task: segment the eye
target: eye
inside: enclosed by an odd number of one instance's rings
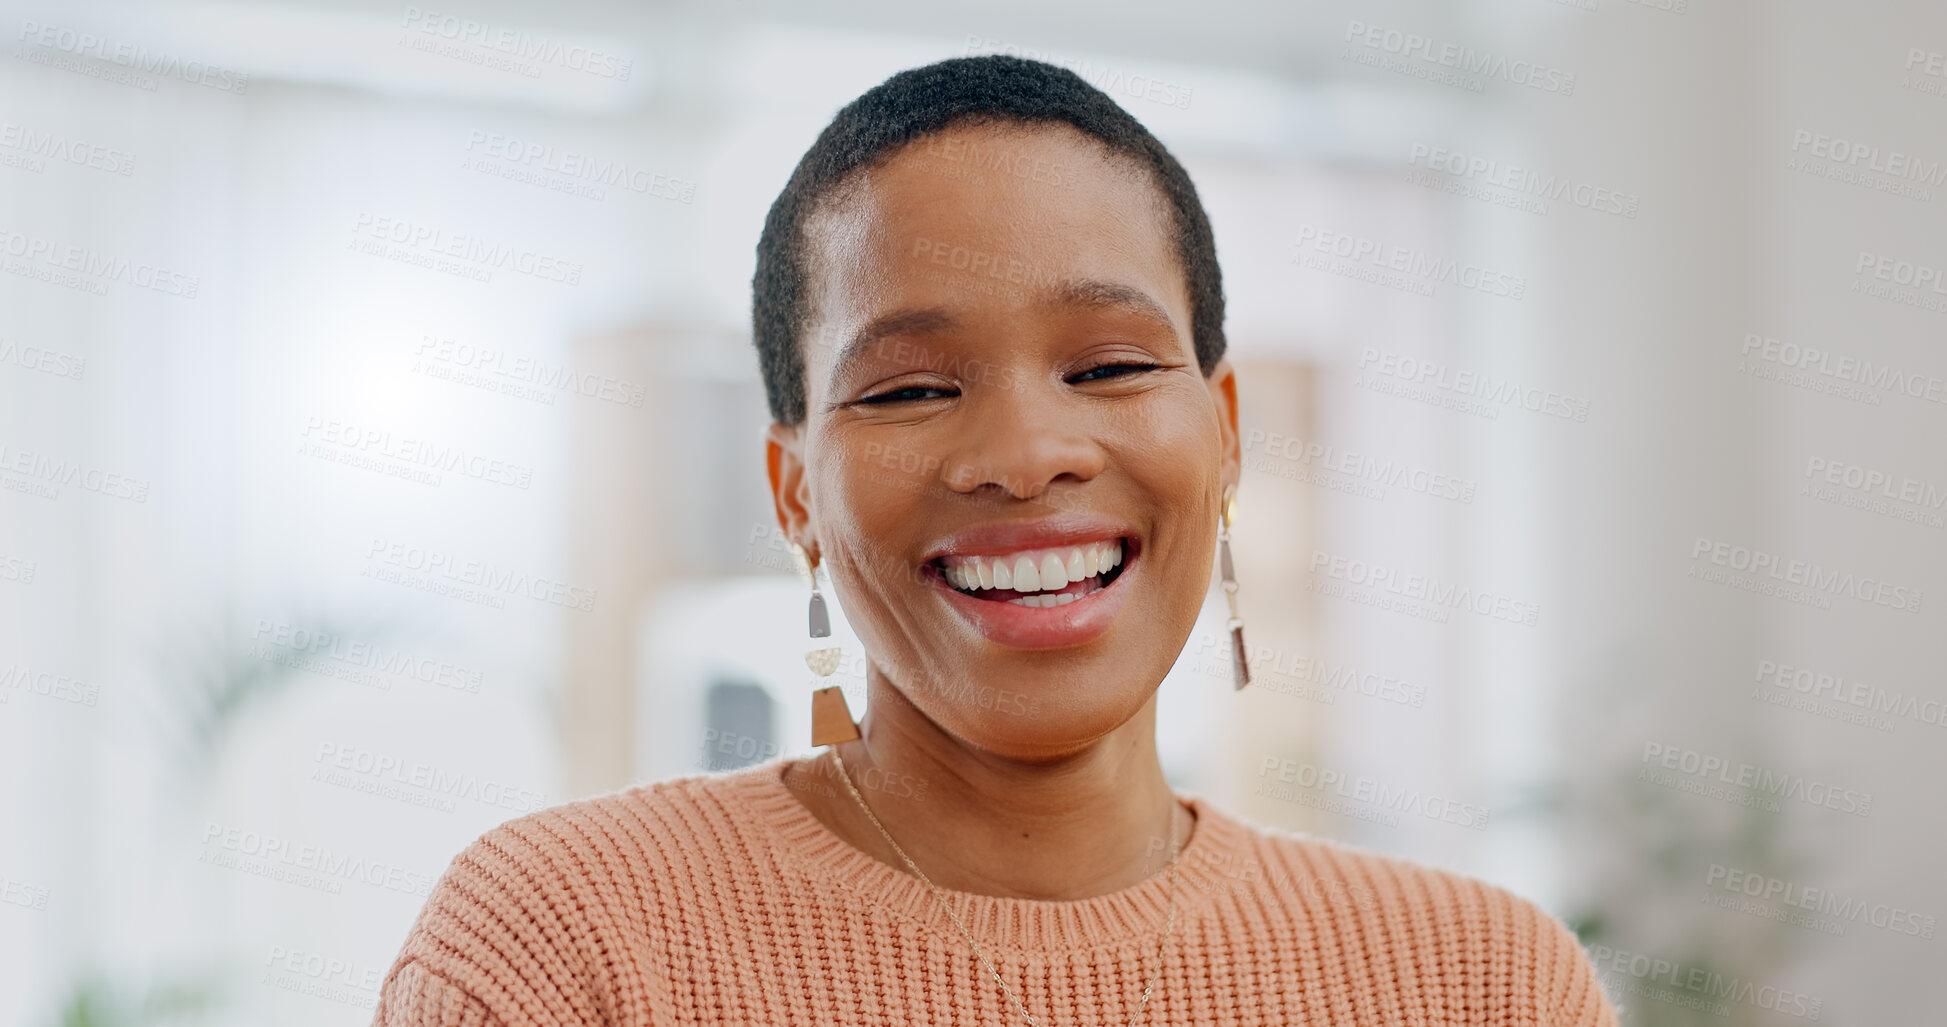
[[[1140,373],[1152,370],[1161,369],[1164,365],[1159,364],[1118,362],[1100,365],[1081,373],[1069,380],[1074,381],[1101,380],[1108,378],[1123,377],[1130,373]],[[1098,375],[1098,372],[1107,372],[1112,371],[1119,373]]]
[[[859,399],[856,404],[867,405],[879,405],[893,403],[910,402],[933,397],[917,395],[919,393],[938,393],[943,396],[952,394],[951,390],[937,387],[916,385],[899,388]]]

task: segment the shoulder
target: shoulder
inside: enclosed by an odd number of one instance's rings
[[[1354,939],[1389,971],[1404,967],[1463,989],[1494,980],[1499,995],[1484,996],[1513,1014],[1531,1016],[1547,1025],[1613,1025],[1615,1015],[1575,934],[1559,918],[1510,890],[1469,875],[1319,837],[1259,825],[1219,813],[1234,825],[1233,861],[1259,878],[1251,885],[1254,903],[1278,918],[1300,923],[1330,945],[1336,939]]]
[[[573,888],[614,886],[635,878],[665,879],[682,876],[699,857],[721,858],[723,847],[751,834],[752,810],[781,796],[775,761],[733,771],[682,776],[557,805],[505,821],[482,835],[454,859],[448,873],[485,872],[516,875],[537,884]]]
[[[660,943],[651,912],[742,829],[737,819],[743,793],[760,791],[762,767],[661,781],[558,805],[505,821],[482,834],[453,858],[430,893],[382,987],[382,1004],[395,1012],[379,1023],[421,1023],[421,1012],[441,1003],[484,1007],[491,1022],[585,1023],[609,997],[616,954],[652,950]]]

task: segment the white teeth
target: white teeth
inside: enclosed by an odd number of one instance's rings
[[[1106,572],[1122,563],[1123,552],[1120,538],[1076,546],[1031,550],[999,556],[951,556],[942,561],[947,582],[964,591],[1007,589],[1024,592],[1052,592]]]
[[[1011,604],[1044,608],[1065,605],[1100,590],[1102,586],[1097,586],[1081,593],[1050,594],[1046,593],[1024,596],[1009,600]]]
[[[1023,556],[1016,559],[1013,570],[1013,588],[1018,591],[1029,592],[1038,591],[1042,588],[1040,572],[1035,560],[1031,557]]]
[[[1043,590],[1053,590],[1063,588],[1072,580],[1080,580],[1080,574],[1071,579],[1067,574],[1064,558],[1055,553],[1048,553],[1042,557],[1038,568]]]

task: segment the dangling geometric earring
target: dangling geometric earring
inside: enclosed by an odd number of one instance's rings
[[[812,697],[812,745],[823,746],[858,739],[860,735],[840,687],[831,685],[814,690]],[[801,546],[793,542],[791,547],[801,578],[812,588],[808,611],[809,635],[814,638],[830,637],[829,615],[824,599],[818,587],[814,566]],[[809,650],[805,654],[806,665],[819,677],[827,677],[835,671],[840,661],[841,649],[836,647]]]
[[[1222,586],[1225,593],[1229,611],[1228,627],[1231,636],[1235,690],[1241,690],[1250,682],[1249,669],[1243,637],[1243,622],[1239,614],[1237,599],[1238,585],[1231,556],[1229,530],[1234,519],[1236,486],[1226,484],[1223,496],[1218,537],[1219,543]]]

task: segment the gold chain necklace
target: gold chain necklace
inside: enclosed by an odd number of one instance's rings
[[[992,976],[1030,1027],[1038,1027],[1037,1022],[989,962],[958,916],[953,906],[890,835],[867,804],[853,782],[837,749],[834,745],[828,750],[838,765],[839,775],[860,808],[905,863],[908,869],[926,884],[934,898],[945,908],[956,927],[967,941],[983,967]],[[1170,896],[1166,931],[1157,948],[1157,973],[1161,969],[1164,951],[1172,935],[1176,910],[1177,866],[1181,845],[1174,840],[1174,810],[1172,810],[1170,830],[1172,837],[1172,856],[1169,864]],[[1132,1026],[1143,1015],[1157,976],[1152,974],[1145,986],[1137,1009],[1128,1022]]]

